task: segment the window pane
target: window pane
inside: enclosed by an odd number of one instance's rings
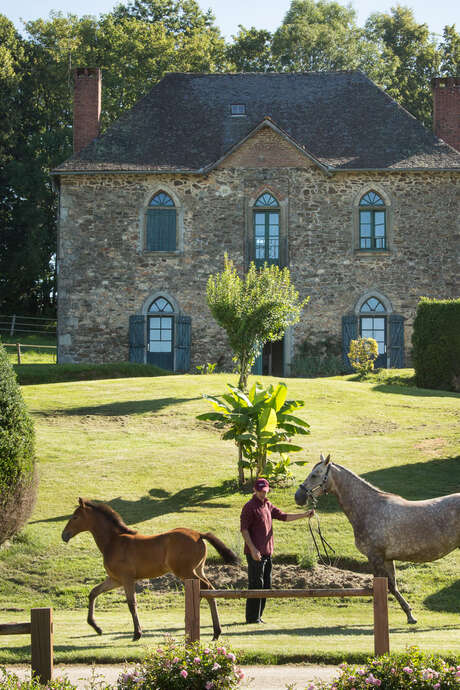
[[[269,221],[270,225],[279,225],[279,214],[277,213],[269,213]]]
[[[361,319],[362,329],[372,329],[373,327],[373,318],[368,318],[364,317]]]
[[[370,224],[371,222],[371,212],[369,211],[361,211],[360,214],[360,218],[361,224],[366,223],[366,224]]]
[[[278,203],[276,199],[270,194],[269,193],[265,193],[259,197],[255,203],[255,206],[259,206],[278,207]]]
[[[361,236],[364,237],[370,237],[371,235],[371,226],[369,225],[363,225],[362,223],[361,228]]]
[[[361,237],[360,244],[360,248],[362,248],[367,249],[371,247],[371,243],[370,239],[362,238]]]
[[[164,329],[164,328],[171,329],[171,324],[172,320],[171,317],[162,317],[161,320],[161,328]]]
[[[277,239],[271,239],[269,243],[269,258],[272,259],[278,259],[279,257],[279,244]]]
[[[174,207],[174,203],[170,196],[163,192],[160,192],[154,196],[150,202],[149,206],[161,206]]]
[[[259,238],[264,238],[265,236],[265,226],[256,226],[255,230],[255,234],[257,239],[258,242],[259,240]]]
[[[255,213],[255,224],[265,226],[265,213]]]
[[[172,337],[172,331],[170,330],[162,330],[161,333],[161,340],[164,341],[171,341]]]

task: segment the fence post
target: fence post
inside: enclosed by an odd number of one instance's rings
[[[16,345],[17,349],[17,353],[18,365],[22,364],[21,363],[21,347],[20,343],[17,343]]]
[[[15,314],[12,316],[12,320],[10,330],[10,336],[12,336],[14,335],[15,323],[16,319],[16,315]]]
[[[191,642],[200,641],[200,580],[196,579],[187,579],[185,582],[185,634],[187,641]]]
[[[31,661],[32,673],[39,677],[41,683],[45,684],[52,680],[53,672],[53,631],[52,608],[35,608],[31,610]]]
[[[389,637],[388,612],[388,579],[385,577],[374,577],[373,582],[374,627],[374,651],[376,657],[390,652]]]

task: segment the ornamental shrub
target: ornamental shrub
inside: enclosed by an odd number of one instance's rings
[[[37,480],[35,471],[34,434],[32,422],[25,405],[15,374],[6,354],[5,348],[0,343],[0,544],[19,531],[30,516],[35,501]]]
[[[374,367],[374,361],[378,355],[378,346],[376,340],[372,338],[365,338],[361,337],[355,340],[351,340],[350,345],[350,350],[348,354],[348,358],[353,369],[362,377],[373,371]]]
[[[460,391],[460,299],[453,300],[439,300],[422,298],[418,305],[413,329],[412,342],[412,357],[415,370],[416,386],[425,388]]]
[[[374,687],[379,687],[383,690],[400,690],[407,687],[413,690],[448,690],[460,687],[460,664],[448,664],[437,654],[430,655],[422,652],[416,647],[412,646],[405,653],[385,655],[375,659],[369,658],[366,664],[352,665],[345,663],[340,665],[341,673],[339,678],[331,682],[322,681],[310,684],[305,690],[368,690]]]
[[[118,690],[229,690],[237,687],[244,675],[236,664],[236,657],[228,648],[213,643],[207,646],[198,642],[189,644],[177,641],[173,638],[166,638],[164,643],[161,647],[154,651],[140,664],[120,675],[118,679]]]
[[[36,677],[28,680],[21,680],[17,675],[12,672],[8,672],[5,667],[0,667],[0,690],[40,690],[44,687]],[[73,685],[67,678],[56,678],[46,684],[47,690],[77,690],[77,686]]]

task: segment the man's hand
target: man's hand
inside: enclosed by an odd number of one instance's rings
[[[254,561],[261,561],[262,559],[261,553],[256,548],[252,548],[254,549],[251,549],[251,555]]]
[[[310,518],[314,516],[315,512],[315,510],[314,509],[310,509],[305,513],[305,517]]]

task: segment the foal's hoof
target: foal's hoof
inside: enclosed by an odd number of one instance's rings
[[[140,639],[142,635],[142,631],[135,631],[133,635],[133,641],[136,641]]]
[[[89,621],[88,620],[88,624],[95,630],[98,635],[102,635],[102,629],[94,623]]]
[[[220,635],[220,632],[217,632],[216,634],[215,632],[212,638],[212,642],[213,641],[219,640],[218,639]]]
[[[409,624],[416,624],[417,622],[417,618],[416,620],[413,616],[409,616],[407,622]]]

